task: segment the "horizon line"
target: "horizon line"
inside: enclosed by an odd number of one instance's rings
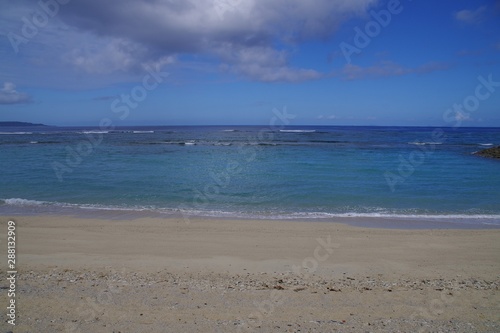
[[[283,127],[334,127],[401,127],[424,128],[448,128],[452,129],[465,128],[500,128],[500,126],[483,126],[479,125],[471,126],[449,126],[427,125],[360,125],[338,124],[330,124],[326,125],[316,124],[295,124],[293,125],[284,125]],[[268,127],[268,124],[205,124],[207,125],[199,124],[179,124],[175,125],[169,124],[156,125],[148,124],[146,125],[119,125],[113,126],[114,128],[135,127],[261,127]],[[99,125],[51,125],[40,123],[34,123],[22,121],[0,121],[0,127],[2,123],[20,123],[29,124],[30,127],[42,126],[47,127],[90,127],[99,128]],[[14,126],[4,126],[7,127],[16,127]]]

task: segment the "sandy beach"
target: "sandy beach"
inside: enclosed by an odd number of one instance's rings
[[[14,220],[16,224],[17,277],[16,294],[16,327],[9,325],[4,311],[1,332],[311,332],[500,332],[500,230],[403,230],[354,227],[330,222],[194,219],[187,223],[182,219],[141,218],[137,219],[92,219],[58,216],[1,217],[2,252],[6,254],[7,221]],[[2,269],[1,301],[3,309],[8,302],[6,274]]]

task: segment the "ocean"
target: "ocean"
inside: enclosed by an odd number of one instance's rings
[[[114,127],[108,130],[88,127],[36,127],[0,127],[0,214],[12,216],[26,214],[70,214],[90,215],[105,211],[126,214],[154,214],[161,216],[240,218],[290,219],[335,221],[341,219],[353,220],[388,219],[395,221],[411,221],[420,220],[500,227],[500,161],[474,156],[474,151],[500,144],[500,128],[463,128],[290,126],[278,128],[267,126],[170,126]]]

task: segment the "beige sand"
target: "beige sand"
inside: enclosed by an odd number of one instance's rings
[[[188,225],[183,219],[162,219],[106,220],[51,216],[15,217],[17,228],[17,323],[14,332],[417,332],[500,332],[500,230],[396,230],[359,228],[327,222],[262,221],[193,219]],[[2,252],[6,254],[5,243],[8,217],[2,217],[1,221]],[[2,288],[0,298],[3,309],[7,301],[7,291]],[[2,333],[13,329],[2,320]]]

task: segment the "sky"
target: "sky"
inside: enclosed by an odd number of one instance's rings
[[[103,119],[110,119],[114,125],[267,125],[278,111],[290,115],[290,125],[441,126],[500,126],[500,0],[388,0],[107,0],[0,0],[0,121],[23,121],[62,126],[98,126]]]

